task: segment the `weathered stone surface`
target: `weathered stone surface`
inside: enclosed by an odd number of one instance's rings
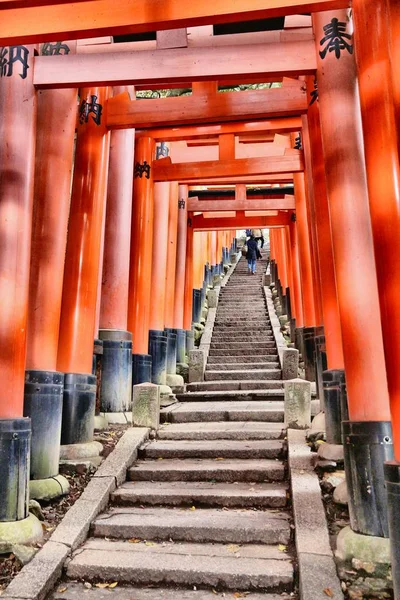
[[[207,440],[194,441],[190,440],[185,441],[171,440],[156,440],[146,445],[140,452],[140,457],[152,459],[167,458],[240,458],[279,458],[283,453],[283,442],[280,440],[250,440],[245,443],[243,441],[227,440],[217,440],[213,441]]]
[[[335,489],[333,494],[333,498],[334,502],[340,505],[344,505],[344,506],[348,505],[348,494],[347,485],[346,481],[342,481]]]
[[[343,594],[333,558],[328,556],[323,556],[316,554],[311,554],[299,553],[298,560],[300,580],[300,596],[302,600],[325,600],[330,597],[336,600],[343,600]]]
[[[303,470],[314,471],[314,456],[311,452],[310,448],[306,443],[304,430],[287,429],[288,449],[288,461],[290,470]]]
[[[183,440],[209,440],[222,439],[245,440],[252,440],[256,439],[260,440],[280,439],[283,437],[285,430],[282,423],[260,422],[253,422],[249,421],[245,422],[235,421],[237,422],[199,422],[170,424],[166,426],[161,427],[157,434],[160,439]]]
[[[202,544],[173,544],[166,542],[149,546],[142,544],[130,544],[126,542],[116,542],[111,545],[103,540],[92,540],[75,554],[67,569],[68,576],[75,579],[114,581],[139,584],[157,583],[161,584],[193,586],[222,587],[232,590],[260,589],[270,591],[284,587],[291,587],[293,582],[293,568],[287,555],[279,551],[277,546],[249,545],[241,547],[239,552],[235,553],[226,546]]]
[[[186,363],[177,363],[177,374],[182,376],[185,383],[188,383],[189,379],[189,365]]]
[[[343,482],[345,481],[345,472],[343,471],[336,470],[335,472],[331,473],[325,473],[323,477],[323,481],[330,485],[331,489],[335,488]]]
[[[226,420],[233,421],[259,421],[282,422],[284,417],[283,403],[275,400],[271,402],[262,400],[252,401],[239,401],[233,401],[209,402],[205,401],[201,402],[190,402],[179,404],[161,411],[162,420],[177,423],[203,421],[222,421]]]
[[[321,443],[318,449],[318,455],[321,460],[327,460],[332,461],[339,462],[343,463],[344,459],[343,446],[338,444]]]
[[[43,541],[43,532],[42,525],[36,516],[31,514],[26,518],[18,521],[6,522],[0,522],[0,553],[6,553],[11,551],[10,549],[13,544],[18,544],[34,545]]]
[[[139,588],[135,585],[132,587],[123,587],[112,590],[112,595],[115,600],[216,600],[216,595],[213,591],[201,590],[188,590],[183,588],[175,589],[154,587],[146,588]],[[49,600],[83,600],[110,600],[110,590],[97,588],[87,589],[82,583],[69,583],[65,585],[59,586],[60,592],[56,590]],[[246,595],[246,600],[290,600],[290,596],[285,594],[267,594],[250,593]]]
[[[124,484],[113,493],[113,500],[114,504],[130,505],[134,504],[143,505],[169,505],[174,506],[183,505],[236,507],[279,508],[285,507],[287,502],[287,485],[280,483],[255,483],[249,484],[245,482],[226,483],[205,481],[195,482],[174,481],[168,482],[152,482],[128,482]]]
[[[259,512],[236,510],[232,509],[228,512],[213,508],[203,508],[198,511],[194,511],[189,508],[183,508],[178,511],[174,508],[158,507],[146,507],[142,508],[128,507],[119,508],[115,506],[104,515],[99,515],[93,523],[93,536],[98,537],[125,539],[130,539],[134,537],[146,540],[168,540],[192,542],[217,543],[233,543],[288,544],[290,539],[290,526],[287,514],[271,512],[267,510]]]
[[[305,429],[310,427],[311,421],[311,387],[309,382],[299,379],[284,382],[285,396],[285,424],[292,429]]]
[[[315,432],[319,432],[324,433],[326,432],[325,413],[323,412],[319,412],[313,419],[311,424],[311,428],[310,431]]]
[[[44,546],[13,580],[3,593],[1,598],[10,599],[43,600],[52,589],[61,574],[64,563],[70,551],[68,547],[63,544],[48,541]]]
[[[57,476],[45,479],[35,480],[30,480],[29,485],[29,493],[31,499],[44,500],[50,500],[69,493],[69,484],[67,479],[61,475],[57,475]]]
[[[340,532],[337,538],[337,546],[335,555],[340,560],[350,562],[355,558],[363,562],[378,563],[388,565],[390,564],[390,540],[386,538],[364,535],[355,532],[349,527],[345,527]]]
[[[101,443],[96,441],[92,441],[92,442],[64,445],[60,447],[60,460],[82,460],[89,459],[93,457],[98,456],[102,453],[103,447]]]
[[[159,386],[151,383],[141,383],[133,386],[132,422],[134,426],[144,427],[148,427],[152,429],[158,429],[160,417],[160,391]]]
[[[149,436],[149,428],[144,428],[134,427],[126,431],[112,452],[94,475],[94,479],[99,478],[115,478],[116,484],[119,485],[126,479],[126,470],[133,462],[137,458],[138,449]],[[92,483],[91,481],[86,489],[86,491]]]
[[[209,308],[217,308],[218,302],[219,291],[217,287],[216,289],[209,290],[207,295],[208,305]]]
[[[265,459],[251,460],[230,460],[218,461],[210,459],[190,459],[182,460],[167,459],[160,461],[138,461],[128,472],[129,479],[135,481],[194,481],[211,480],[228,482],[241,481],[282,481],[284,477],[284,465],[276,460]]]
[[[282,380],[288,380],[297,379],[298,375],[299,353],[297,349],[285,348],[282,353]]]
[[[203,350],[191,350],[189,353],[189,383],[200,381],[204,381],[205,361],[205,356]]]

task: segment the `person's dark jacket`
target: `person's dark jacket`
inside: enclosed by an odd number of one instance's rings
[[[247,241],[247,251],[246,258],[249,260],[256,260],[257,258],[257,254],[258,246],[257,242],[253,239],[251,239]]]

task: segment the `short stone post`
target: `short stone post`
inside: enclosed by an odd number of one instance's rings
[[[217,308],[218,298],[219,292],[219,288],[214,288],[216,289],[209,290],[207,296],[208,308]]]
[[[133,386],[132,426],[147,427],[157,430],[159,426],[160,418],[160,389],[158,385],[150,383],[141,383]]]
[[[311,383],[307,381],[298,378],[284,383],[284,421],[286,426],[291,429],[308,429],[311,425]]]
[[[205,355],[203,350],[191,350],[189,353],[189,383],[200,382],[204,380],[205,363]]]
[[[298,379],[299,355],[299,350],[292,348],[287,348],[283,350],[282,357],[282,379],[287,380]]]
[[[262,280],[263,287],[269,287],[271,284],[271,275],[269,274],[263,274],[263,282]]]

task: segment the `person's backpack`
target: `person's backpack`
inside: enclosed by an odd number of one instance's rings
[[[241,252],[242,252],[242,256],[246,257],[248,249],[247,244],[243,245]]]

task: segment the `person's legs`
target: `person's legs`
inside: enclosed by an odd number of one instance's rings
[[[251,274],[252,270],[252,262],[254,262],[250,259],[248,259],[248,274]]]
[[[250,262],[252,263],[251,266],[252,273],[255,274],[256,270],[256,259],[254,259]]]

